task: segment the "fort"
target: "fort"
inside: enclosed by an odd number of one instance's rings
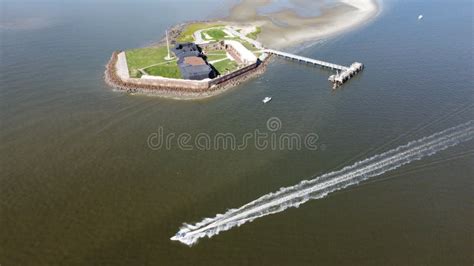
[[[363,69],[363,64],[355,63],[348,67],[265,48],[257,39],[260,28],[251,26],[232,26],[206,22],[204,23],[193,23],[176,27],[171,30],[172,34],[166,34],[166,38],[160,44],[150,47],[131,50],[114,52],[106,68],[105,79],[108,84],[120,90],[126,91],[132,94],[144,94],[176,99],[198,99],[214,96],[249,79],[264,73],[266,66],[273,55],[300,62],[337,70],[337,74],[330,76],[329,80],[333,83],[335,88],[341,85]]]
[[[231,33],[224,27],[208,23],[201,23],[201,29],[190,32],[189,28],[198,27],[192,24],[180,29],[181,33],[174,32],[171,41],[167,33],[166,40],[166,45],[161,44],[151,47],[126,51],[115,51],[106,67],[105,77],[108,84],[120,90],[124,90],[130,93],[139,94],[155,95],[163,97],[178,99],[195,99],[211,97],[220,93],[231,87],[238,85],[244,81],[262,74],[269,60],[270,56],[244,39]],[[201,37],[194,38],[198,31]]]

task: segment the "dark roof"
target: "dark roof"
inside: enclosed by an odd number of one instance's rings
[[[198,80],[202,80],[207,78],[211,78],[214,76],[214,72],[212,68],[208,65],[198,65],[194,66],[190,65],[180,65],[180,70],[181,74],[184,79]]]
[[[178,58],[182,58],[190,56],[199,56],[202,54],[201,53],[198,46],[196,44],[192,43],[179,43],[173,48],[173,52],[175,53]]]
[[[175,49],[191,49],[198,50],[198,47],[195,43],[189,42],[185,43],[180,43],[176,44]]]
[[[204,59],[202,54],[199,48],[196,44],[192,43],[178,43],[173,50],[173,51],[178,58],[178,66],[180,69],[181,74],[184,79],[198,80],[202,80],[208,78],[213,78],[215,75],[214,70],[207,63]]]

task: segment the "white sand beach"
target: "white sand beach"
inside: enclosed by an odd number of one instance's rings
[[[243,0],[231,9],[230,15],[226,20],[233,22],[254,24],[262,27],[262,33],[258,39],[267,47],[279,49],[307,41],[316,40],[329,37],[352,29],[362,25],[375,17],[380,9],[379,3],[375,0],[335,0],[330,4],[323,0],[316,0],[320,2],[319,12],[315,12],[315,16],[303,16],[296,11],[290,8],[281,9],[271,13],[261,14],[259,11],[261,8],[272,4],[272,0]],[[301,8],[314,4],[315,0],[291,0],[292,4]]]

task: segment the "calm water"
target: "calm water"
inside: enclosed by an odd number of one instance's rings
[[[246,203],[262,195],[318,174],[330,171],[474,118],[472,1],[401,0],[388,2],[378,19],[361,29],[299,51],[303,55],[345,64],[360,60],[368,66],[363,73],[335,93],[326,80],[330,72],[276,59],[265,75],[218,97],[203,101],[183,102],[128,95],[110,90],[103,82],[102,73],[112,51],[146,45],[160,38],[166,27],[183,20],[209,18],[216,12],[225,14],[225,4],[220,1],[191,1],[187,9],[178,9],[182,2],[122,1],[55,1],[8,1],[0,1],[1,13],[0,114],[1,118],[0,233],[0,265],[226,265],[468,265],[472,265],[474,142],[468,142],[360,185],[226,232],[191,248],[169,240],[184,222],[194,222]],[[153,151],[146,147],[147,137],[161,126],[169,133],[231,132],[239,136],[257,129],[264,130],[269,117],[280,117],[285,132],[317,133],[325,149],[316,151],[259,151],[253,148],[242,151],[181,151],[175,146],[170,150]],[[273,96],[271,104],[263,106],[260,101],[266,96]],[[422,22],[416,21],[420,12],[426,16]]]
[[[307,1],[281,0],[277,0],[269,3],[261,7],[257,10],[259,14],[263,15],[267,15],[272,13],[284,11],[290,9],[298,14],[298,15],[312,17],[320,14],[321,8],[324,7],[329,7],[333,5],[337,4],[337,2],[333,0],[312,1]]]

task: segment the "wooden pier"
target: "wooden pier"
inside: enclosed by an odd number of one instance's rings
[[[358,73],[363,70],[364,66],[362,63],[355,62],[349,67],[344,66],[323,61],[305,57],[292,54],[280,51],[269,49],[265,49],[263,52],[281,57],[295,61],[312,65],[316,65],[334,70],[337,70],[337,74],[329,76],[329,79],[334,85],[335,88],[341,85],[347,81]]]

